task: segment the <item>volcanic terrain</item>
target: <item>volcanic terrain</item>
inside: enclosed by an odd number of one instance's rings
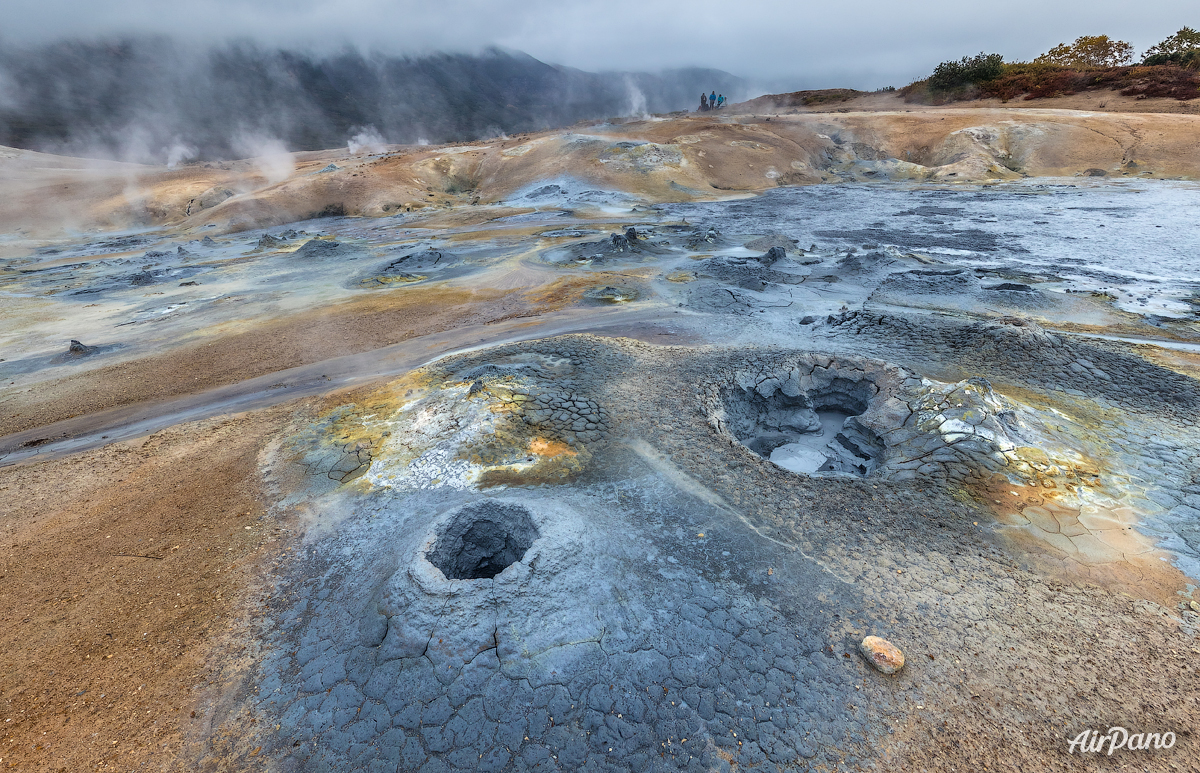
[[[760,100],[722,112],[623,119],[464,144],[310,152],[164,168],[0,149],[0,621],[0,767],[18,770],[390,771],[395,770],[1095,770],[1102,755],[1070,753],[1069,741],[1088,729],[1175,734],[1172,748],[1117,751],[1107,762],[1140,770],[1192,770],[1198,747],[1200,572],[1200,284],[1196,280],[1200,117],[1150,99],[1127,112],[1067,102],[924,107],[876,94],[818,109]],[[865,636],[884,637],[904,652],[904,668],[884,675],[859,653]]]

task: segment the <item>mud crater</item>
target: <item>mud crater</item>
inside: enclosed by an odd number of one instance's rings
[[[789,471],[805,474],[885,475],[896,454],[893,435],[911,420],[910,393],[921,386],[921,378],[896,366],[876,360],[811,352],[764,352],[731,367],[718,369],[713,380],[702,383],[699,396],[716,434]]]
[[[447,579],[491,579],[513,564],[519,562],[540,534],[528,511],[522,506],[485,501],[462,508],[439,531],[433,548],[426,553],[427,560],[441,571]]]
[[[871,400],[878,391],[874,384],[865,380],[854,381],[838,378],[826,386],[790,396],[779,386],[765,395],[760,390],[733,386],[722,390],[728,429],[744,445],[755,453],[788,470],[804,473],[836,472],[867,476],[877,468],[885,452],[884,443],[873,430],[859,422],[857,418],[868,410]]]

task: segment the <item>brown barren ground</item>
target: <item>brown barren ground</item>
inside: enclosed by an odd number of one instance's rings
[[[219,233],[275,226],[329,213],[375,217],[401,213],[407,216],[446,215],[455,206],[495,203],[524,186],[568,173],[591,184],[634,194],[650,201],[680,201],[832,181],[830,160],[853,148],[860,159],[895,159],[921,165],[927,171],[904,169],[904,178],[973,183],[1031,176],[1073,176],[1097,168],[1110,175],[1200,178],[1200,116],[1194,105],[1173,100],[1125,98],[1114,92],[1004,103],[994,99],[940,106],[911,105],[893,94],[871,94],[843,102],[806,107],[780,106],[767,97],[714,113],[675,115],[667,120],[584,126],[451,146],[395,147],[386,155],[352,156],[347,150],[294,154],[295,172],[276,183],[265,179],[251,160],[175,169],[95,162],[0,148],[0,182],[8,194],[0,204],[0,229],[34,239],[69,228],[106,230],[158,224],[195,236],[199,226],[216,225]],[[641,139],[662,147],[615,147],[616,142]],[[313,174],[331,160],[340,165],[337,171]],[[12,242],[5,249],[15,255],[28,245]]]
[[[189,394],[291,368],[349,354],[370,351],[422,335],[499,319],[524,307],[519,298],[508,298],[506,293],[430,287],[415,293],[383,293],[362,300],[320,308],[275,320],[246,324],[247,330],[213,338],[206,343],[180,347],[166,353],[110,366],[39,385],[17,394],[0,419],[0,436],[103,410]]]
[[[55,771],[163,769],[179,764],[178,754],[192,724],[195,695],[220,665],[209,661],[209,649],[235,621],[248,587],[261,580],[259,563],[280,549],[285,535],[274,521],[262,519],[266,504],[260,493],[258,453],[289,413],[288,407],[174,427],[146,438],[52,461],[0,469],[0,518],[4,531],[0,559],[0,713],[5,719],[0,736],[0,766],[4,769]]]

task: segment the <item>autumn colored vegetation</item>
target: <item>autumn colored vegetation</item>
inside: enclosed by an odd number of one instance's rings
[[[1200,98],[1200,32],[1186,27],[1147,50],[1140,63],[1134,64],[1133,48],[1129,43],[1104,36],[1083,36],[1068,44],[1061,44],[1030,62],[1005,63],[999,54],[981,54],[939,64],[931,76],[903,88],[899,92],[906,101],[937,104],[977,98],[998,98],[1005,102],[1022,96],[1027,99],[1061,96],[1089,91],[1116,90],[1125,96],[1174,98],[1183,101]]]

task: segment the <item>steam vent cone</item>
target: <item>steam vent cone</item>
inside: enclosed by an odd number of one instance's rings
[[[464,508],[456,513],[438,535],[434,548],[426,554],[427,559],[449,579],[491,579],[512,564],[520,561],[539,534],[527,510],[521,506],[485,501]]]

